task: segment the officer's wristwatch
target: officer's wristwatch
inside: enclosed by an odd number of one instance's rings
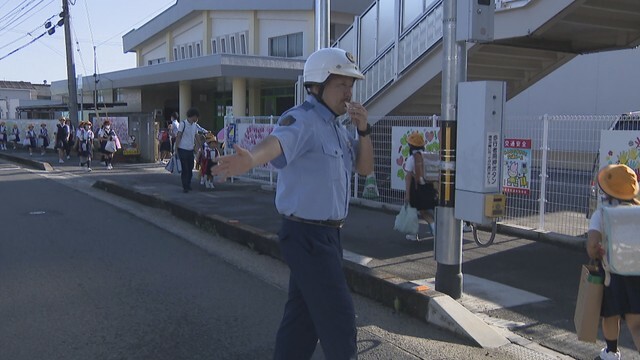
[[[362,137],[367,136],[372,133],[372,127],[367,122],[367,126],[365,130],[363,131],[362,131],[358,129],[357,130],[358,135]]]

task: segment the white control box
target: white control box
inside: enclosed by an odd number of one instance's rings
[[[495,199],[495,195],[501,193],[502,181],[502,146],[503,138],[502,131],[506,86],[504,82],[494,81],[477,81],[458,83],[458,103],[456,169],[455,218],[481,224],[489,224],[500,211],[493,211],[492,214],[485,210],[487,202],[491,202]]]
[[[494,34],[494,25],[495,9],[494,0],[457,0],[457,12],[456,35],[456,41],[481,42],[489,42],[493,40]]]

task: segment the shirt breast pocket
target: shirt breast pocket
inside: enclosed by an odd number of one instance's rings
[[[338,180],[342,177],[343,173],[343,152],[341,148],[326,143],[322,145],[322,150],[324,155],[322,160],[327,163],[322,165],[319,167],[328,170],[328,176],[333,180]]]

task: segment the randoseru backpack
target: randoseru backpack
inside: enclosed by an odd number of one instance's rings
[[[603,245],[605,253],[603,261],[605,269],[613,273],[621,275],[640,275],[640,206],[627,205],[622,204],[618,206],[606,207],[601,208],[602,213],[603,233]]]

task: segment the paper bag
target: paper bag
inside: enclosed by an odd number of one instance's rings
[[[578,294],[576,301],[576,306],[574,316],[574,324],[576,328],[576,332],[578,339],[582,341],[595,343],[597,337],[600,320],[600,311],[603,293],[603,279],[598,273],[594,265],[583,265],[581,273]]]

